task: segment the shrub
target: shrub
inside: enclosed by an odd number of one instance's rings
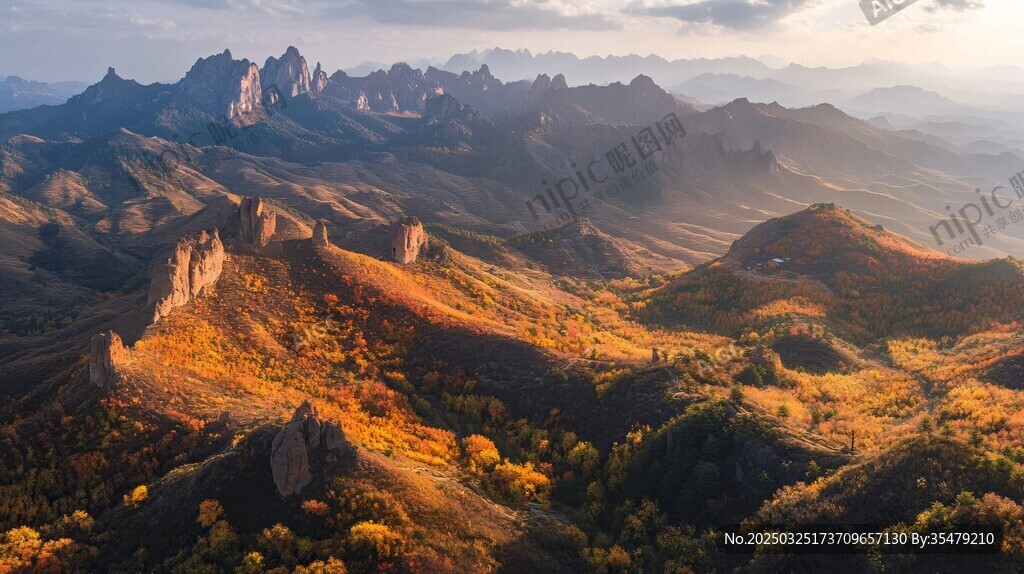
[[[125,495],[123,499],[125,504],[133,508],[141,505],[148,497],[148,489],[146,485],[141,485],[133,489],[131,493]]]
[[[350,543],[354,551],[374,556],[378,559],[387,560],[399,556],[405,548],[405,540],[400,534],[393,531],[387,526],[373,522],[361,522],[350,528]]]
[[[530,501],[547,502],[550,490],[550,481],[546,476],[535,470],[534,464],[530,462],[520,465],[507,461],[497,465],[489,478],[489,486],[491,491],[498,496],[508,499],[516,503],[522,504]]]
[[[492,441],[485,437],[474,434],[464,439],[463,444],[470,467],[471,471],[479,473],[492,471],[500,461],[500,454]]]
[[[211,527],[217,520],[223,512],[223,509],[218,500],[208,499],[201,502],[199,506],[199,515],[197,519],[198,523],[207,528]]]

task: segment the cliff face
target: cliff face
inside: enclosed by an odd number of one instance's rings
[[[342,429],[337,423],[330,421],[321,422],[315,407],[305,401],[295,412],[290,422],[280,429],[273,442],[271,450],[271,466],[273,478],[280,496],[289,496],[300,493],[303,488],[309,484],[313,477],[310,462],[311,451],[325,451],[331,455],[340,454],[348,448]]]
[[[387,72],[379,70],[364,77],[351,77],[340,71],[331,76],[324,89],[326,93],[355,103],[359,110],[385,113],[394,113],[406,111],[422,112],[428,99],[444,93],[441,87],[427,78],[421,70],[415,70],[402,62],[392,66]]]
[[[240,227],[240,233],[242,242],[260,249],[266,247],[270,242],[276,230],[276,211],[265,209],[262,200],[257,197],[244,197],[240,203],[238,215]]]
[[[215,116],[225,115],[229,119],[255,110],[260,106],[262,93],[259,67],[246,59],[234,60],[229,50],[221,54],[198,60],[179,85],[180,91],[197,103],[201,109]]]
[[[214,284],[221,275],[225,253],[217,228],[194,235],[181,238],[166,262],[156,266],[153,271],[148,303],[153,309],[153,323],[157,322],[174,308],[185,305],[208,287]]]
[[[130,360],[129,350],[124,346],[120,337],[112,331],[107,331],[93,336],[90,343],[89,366],[89,378],[91,383],[101,388],[109,388],[116,382],[118,369]]]
[[[311,77],[310,84],[310,90],[314,93],[319,93],[323,91],[327,84],[328,80],[328,76],[326,72],[322,70],[321,64],[318,62]]]
[[[391,225],[391,254],[393,259],[403,264],[410,264],[416,261],[422,248],[427,244],[427,236],[422,224],[417,217],[409,217],[398,220]]]
[[[261,79],[262,85],[267,87],[276,85],[281,93],[293,97],[312,91],[319,91],[311,89],[311,78],[306,61],[295,47],[290,46],[280,58],[268,58],[261,72]]]

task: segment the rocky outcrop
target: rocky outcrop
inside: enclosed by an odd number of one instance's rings
[[[261,249],[269,244],[276,231],[276,211],[265,209],[261,197],[244,197],[239,205],[238,216],[240,228],[240,238],[243,243]]]
[[[290,422],[283,426],[273,440],[271,451],[271,467],[273,479],[280,495],[287,497],[298,493],[312,481],[311,455],[315,452],[325,452],[330,456],[335,456],[347,450],[348,445],[340,425],[332,421],[321,422],[315,407],[306,401],[296,410]]]
[[[552,79],[546,74],[539,74],[531,86],[531,91],[540,93],[545,91],[551,88]]]
[[[470,123],[487,122],[486,118],[476,110],[470,106],[466,105],[450,94],[445,94],[431,99],[426,103],[424,117],[431,119],[444,120],[452,120],[464,123]]]
[[[358,111],[363,112],[370,112],[372,111],[370,107],[369,100],[363,91],[360,91],[357,96],[354,102],[355,107]]]
[[[451,94],[463,102],[478,110],[494,121],[501,121],[518,117],[532,109],[534,105],[551,87],[551,80],[545,76],[539,76],[534,82],[522,81],[503,83],[492,75],[487,66],[483,65],[480,69],[473,72],[465,71],[458,75],[432,67],[428,68],[424,77],[440,86],[442,93]]]
[[[454,148],[470,148],[472,141],[488,141],[495,133],[494,124],[474,108],[463,103],[450,94],[444,94],[428,100],[425,106],[424,117],[427,121],[423,125],[419,133],[420,137],[433,145]]]
[[[420,220],[415,217],[407,217],[394,222],[391,226],[391,255],[394,260],[403,264],[410,264],[416,261],[422,249],[427,244],[427,235]]]
[[[550,89],[557,90],[568,89],[567,82],[563,74],[557,74],[551,81]]]
[[[153,309],[153,323],[157,322],[169,313],[171,309],[185,305],[218,280],[222,271],[225,253],[217,228],[180,239],[171,255],[165,262],[156,266],[153,271],[148,303]]]
[[[331,76],[325,88],[325,93],[350,101],[361,111],[383,113],[417,112],[422,113],[427,100],[443,93],[443,89],[433,81],[429,80],[421,70],[414,69],[404,63],[396,63],[388,71],[378,70],[364,77],[351,77],[340,71]]]
[[[115,382],[118,375],[118,370],[130,360],[129,350],[124,346],[120,337],[112,331],[108,331],[94,335],[90,342],[89,367],[89,379],[92,384],[102,388],[110,388]]]
[[[294,46],[289,46],[280,59],[272,57],[267,59],[260,73],[261,82],[264,87],[276,85],[280,93],[288,97],[294,97],[311,91],[311,77],[305,59]]]
[[[180,91],[195,102],[204,111],[216,117],[224,116],[231,118],[256,110],[260,106],[262,93],[259,67],[246,59],[234,60],[229,50],[225,50],[222,54],[199,59],[181,81],[179,85]]]
[[[325,221],[321,219],[317,223],[314,229],[311,239],[313,246],[325,248],[329,246],[328,234]]]
[[[326,86],[328,81],[328,77],[325,71],[323,71],[320,63],[318,62],[310,80],[310,90],[315,93],[319,93],[323,91]]]

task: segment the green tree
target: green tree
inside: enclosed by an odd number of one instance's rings
[[[732,389],[730,393],[730,400],[738,405],[742,405],[744,401],[745,397],[745,393],[742,385],[736,384]]]
[[[923,433],[931,436],[935,428],[935,424],[933,420],[930,416],[926,416],[921,419],[918,425],[918,429]]]

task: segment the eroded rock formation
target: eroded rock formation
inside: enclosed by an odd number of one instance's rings
[[[120,337],[111,330],[93,336],[90,343],[89,366],[89,378],[91,383],[101,388],[108,388],[113,385],[116,380],[119,368],[130,360],[129,350],[124,346]]]
[[[277,85],[279,92],[287,97],[294,97],[311,91],[311,76],[305,59],[294,46],[289,46],[285,53],[279,58],[270,57],[266,61],[260,75],[261,82],[265,89],[273,85]]]
[[[238,214],[240,229],[240,234],[242,242],[260,249],[268,245],[276,231],[276,211],[265,209],[260,197],[244,197],[240,203]]]
[[[280,429],[273,442],[271,450],[271,465],[273,478],[280,496],[289,496],[300,493],[303,488],[309,484],[313,477],[311,470],[310,459],[313,451],[326,451],[331,454],[340,454],[348,448],[341,426],[332,421],[321,422],[315,407],[306,401],[296,410],[290,422]]]
[[[394,222],[391,226],[391,255],[394,260],[404,264],[414,263],[417,259],[421,250],[427,244],[427,235],[420,220],[415,217],[407,217]]]
[[[261,92],[260,71],[258,66],[246,59],[234,60],[229,49],[220,54],[197,60],[180,84],[180,89],[184,94],[197,102],[200,108],[216,117],[224,116],[231,118],[250,112],[258,108],[261,103]]]
[[[316,93],[322,92],[326,86],[328,81],[328,77],[325,71],[323,71],[320,63],[318,62],[311,77],[310,84],[310,91]]]
[[[157,322],[169,313],[171,309],[185,305],[218,280],[222,271],[225,253],[217,228],[180,239],[166,263],[158,264],[153,271],[148,303],[153,307],[153,323]]]
[[[329,243],[328,234],[325,221],[321,219],[317,223],[314,229],[313,234],[311,239],[314,247],[329,247]]]
[[[324,85],[324,92],[347,101],[354,102],[360,111],[370,111],[384,113],[394,113],[406,111],[422,112],[427,99],[444,93],[443,89],[435,82],[428,80],[421,70],[412,68],[405,63],[396,63],[388,71],[378,70],[364,77],[351,77],[341,71],[335,72]]]

